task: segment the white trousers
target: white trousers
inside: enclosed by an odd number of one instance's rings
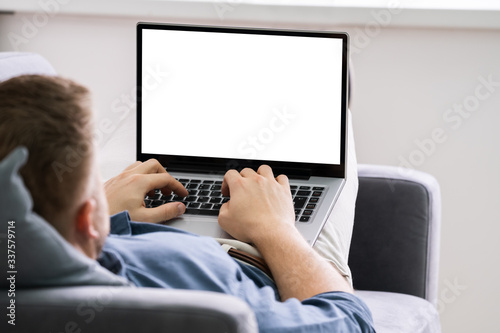
[[[352,284],[352,278],[350,269],[348,266],[348,258],[353,228],[354,218],[355,204],[357,196],[358,184],[357,163],[353,133],[352,124],[352,118],[349,111],[347,130],[348,134],[347,145],[347,172],[346,183],[319,237],[313,248],[323,257],[334,264],[341,274]]]

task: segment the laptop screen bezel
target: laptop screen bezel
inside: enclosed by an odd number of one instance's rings
[[[229,27],[205,26],[158,23],[149,23],[139,22],[137,26],[137,87],[136,91],[137,123],[136,157],[138,161],[145,161],[152,158],[157,159],[168,171],[187,172],[198,172],[218,174],[223,174],[230,169],[240,170],[246,167],[256,169],[263,164],[271,166],[276,174],[283,173],[292,178],[308,178],[312,176],[323,177],[345,178],[346,157],[348,84],[349,35],[344,32],[316,31],[272,29]],[[341,135],[340,164],[307,163],[297,162],[285,162],[265,160],[256,160],[221,158],[201,157],[142,153],[142,74],[142,31],[147,29],[212,32],[295,36],[303,36],[341,39],[343,44],[342,65],[341,121]]]

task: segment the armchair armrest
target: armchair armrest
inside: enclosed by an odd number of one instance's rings
[[[95,286],[71,287],[16,290],[16,326],[11,327],[26,332],[80,332],[137,332],[212,332],[257,333],[258,329],[253,311],[241,300],[231,296],[214,292],[147,288]],[[1,327],[8,321],[4,319]],[[5,302],[1,301],[2,306],[6,306]]]
[[[358,165],[359,187],[355,213],[355,220],[349,260],[354,279],[354,288],[362,290],[382,291],[402,293],[425,298],[435,306],[437,305],[437,294],[441,208],[439,186],[435,178],[423,172],[387,166]]]

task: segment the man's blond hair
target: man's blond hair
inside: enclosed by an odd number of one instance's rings
[[[29,151],[28,163],[20,170],[23,179],[33,198],[35,211],[58,229],[57,222],[74,206],[87,182],[91,168],[93,147],[92,119],[89,93],[87,89],[67,79],[53,76],[27,75],[13,78],[0,83],[0,161],[17,146],[26,146]]]

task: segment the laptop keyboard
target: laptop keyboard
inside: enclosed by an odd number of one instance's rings
[[[308,222],[312,216],[316,208],[319,204],[319,200],[323,194],[325,188],[322,186],[305,186],[291,185],[290,187],[294,203],[295,211],[296,221],[301,222]]]
[[[218,216],[220,207],[230,199],[221,194],[222,181],[195,179],[178,179],[188,191],[189,195],[185,197],[179,197],[173,193],[166,195],[159,190],[155,191],[154,195],[145,197],[145,203],[148,208],[155,207],[170,202],[183,202],[186,207],[186,214],[192,214]],[[309,222],[312,217],[315,210],[319,203],[325,189],[323,186],[315,186],[291,185],[290,188],[295,208],[296,221],[304,223]]]

